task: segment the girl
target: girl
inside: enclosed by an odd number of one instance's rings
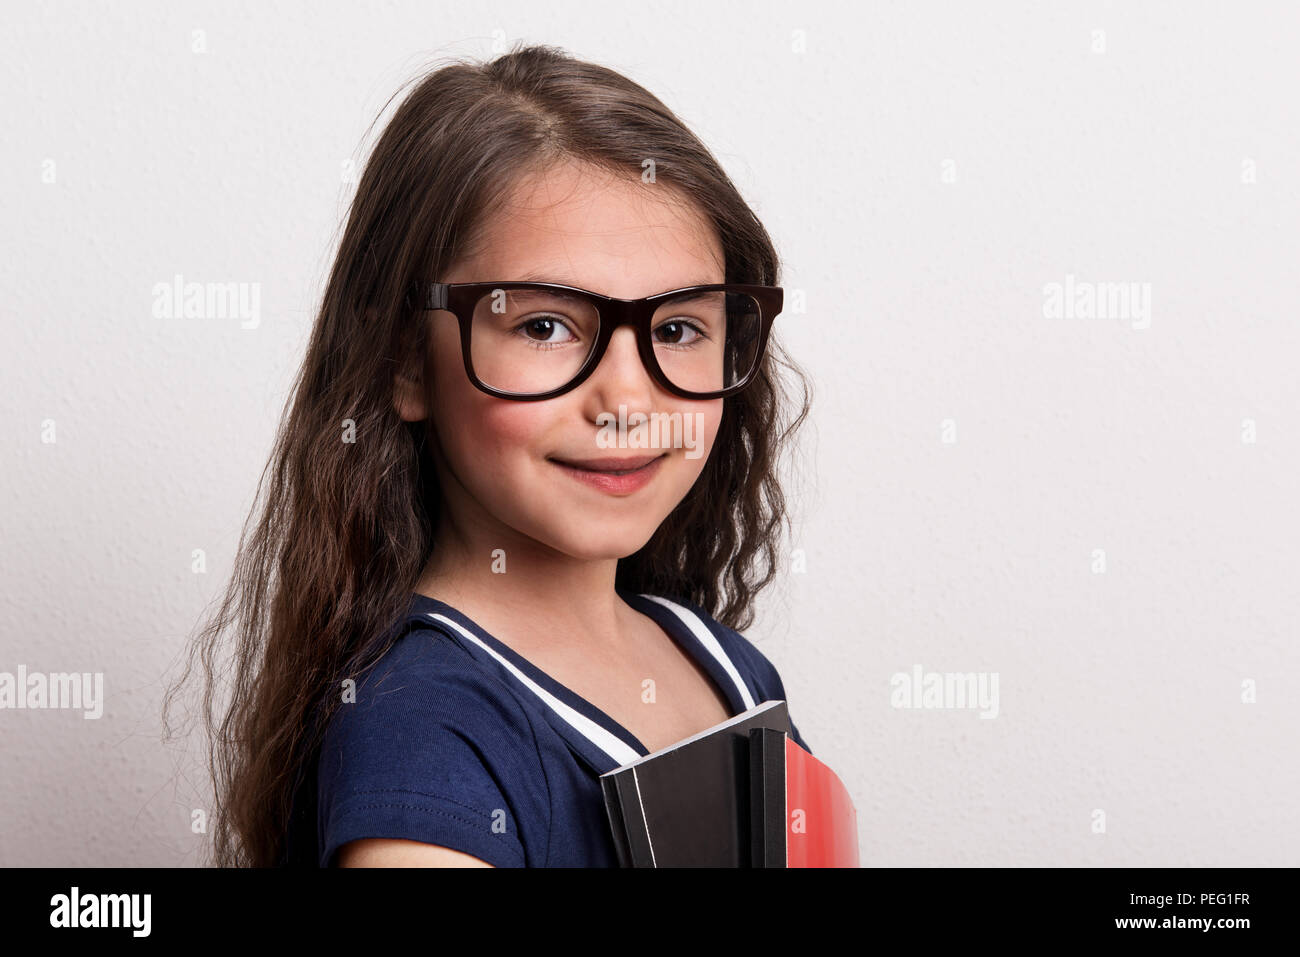
[[[776,459],[810,407],[806,381],[768,336],[781,304],[776,255],[767,233],[708,151],[656,97],[621,75],[546,46],[525,46],[483,65],[459,62],[426,76],[394,114],[364,172],[271,463],[267,498],[218,614],[201,634],[217,800],[214,845],[217,865],[616,866],[598,775],[785,694],[777,671],[745,637],[756,595],[776,574],[778,530],[788,522]],[[218,636],[237,614],[236,679],[223,722],[214,729],[212,702]],[[773,366],[780,361],[803,387],[794,416]]]

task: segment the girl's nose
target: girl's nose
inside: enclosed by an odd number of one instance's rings
[[[605,403],[605,410],[616,412],[619,404],[634,408],[648,407],[655,387],[654,381],[642,362],[637,346],[636,331],[629,325],[613,331],[608,347],[590,381],[594,389]]]

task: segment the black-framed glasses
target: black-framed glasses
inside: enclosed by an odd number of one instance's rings
[[[639,354],[650,376],[668,392],[687,399],[716,399],[737,393],[752,381],[760,366],[772,323],[783,307],[782,287],[744,284],[714,284],[685,287],[634,300],[611,298],[579,288],[552,283],[503,281],[470,283],[417,282],[411,290],[415,307],[424,310],[448,310],[458,318],[464,367],[471,382],[482,391],[500,398],[528,401],[553,398],[576,388],[596,370],[615,330],[626,323],[635,327]]]

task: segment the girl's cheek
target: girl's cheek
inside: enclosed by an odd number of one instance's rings
[[[460,449],[462,460],[467,456],[498,458],[509,450],[527,446],[536,432],[538,413],[534,407],[537,403],[517,403],[488,396],[469,382],[460,359],[460,353],[443,348],[435,361],[434,414],[443,445]]]
[[[466,433],[465,440],[472,445],[486,458],[498,461],[520,456],[543,456],[554,450],[538,447],[547,430],[547,423],[554,414],[546,410],[547,403],[528,403],[499,400],[483,395],[484,402],[475,402],[462,426]]]
[[[709,402],[693,404],[683,415],[684,420],[687,414],[692,417],[692,428],[689,435],[684,431],[684,438],[688,437],[693,448],[687,448],[688,461],[698,470],[702,470],[716,440],[720,427],[724,399]]]
[[[558,414],[549,402],[511,402],[507,399],[496,399],[479,391],[465,380],[465,390],[448,399],[444,434],[449,442],[460,450],[459,459],[475,471],[494,473],[496,481],[511,479],[501,469],[514,469],[522,459],[539,458],[560,449],[547,446],[546,439]]]

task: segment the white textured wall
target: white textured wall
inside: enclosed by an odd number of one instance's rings
[[[663,97],[715,150],[772,231],[807,312],[786,311],[777,326],[818,386],[798,501],[804,568],[781,578],[750,635],[780,668],[800,730],[850,785],[859,811],[864,862],[888,865],[1293,865],[1300,863],[1297,483],[1300,406],[1300,132],[1295,103],[1300,15],[1292,4],[786,4],[436,3],[192,5],[13,4],[0,27],[3,122],[3,516],[0,670],[103,672],[103,718],[66,711],[0,711],[0,864],[172,865],[196,861],[189,809],[202,804],[198,770],[161,745],[158,714],[165,674],[207,601],[219,593],[322,287],[349,192],[342,164],[361,155],[365,127],[399,83],[441,52],[491,53],[494,36],[551,42],[624,71]],[[155,319],[151,288],[173,278],[260,283],[260,321]],[[999,713],[890,707],[890,675],[925,671],[998,673]],[[1149,283],[1151,322],[1044,318],[1044,286],[1074,280]],[[207,574],[191,573],[191,552],[206,550]]]

